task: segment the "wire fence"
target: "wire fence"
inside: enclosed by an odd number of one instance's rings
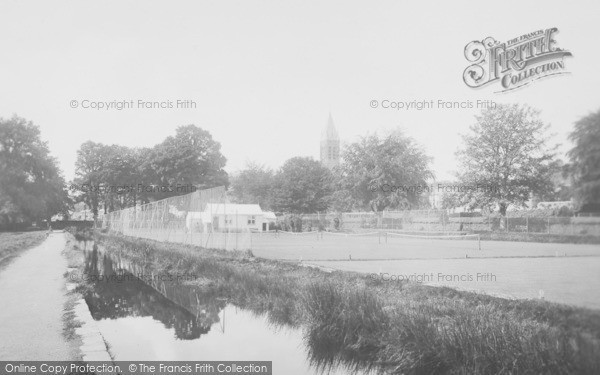
[[[475,232],[479,233],[492,232],[524,233],[575,236],[600,236],[600,217],[559,217],[555,216],[541,217],[518,217],[478,216],[464,217],[441,210],[413,210],[409,211],[384,211],[380,214],[372,212],[362,212],[331,214],[314,214],[292,217],[283,217],[281,222],[284,229],[296,231],[308,231],[317,230],[350,232],[357,231],[380,230],[391,230],[403,232],[433,232],[447,234],[465,232]]]
[[[577,236],[600,236],[600,217],[507,217],[477,216],[465,217],[442,210],[410,210],[412,211],[357,212],[335,214],[285,215],[277,218],[277,233],[297,238],[291,242],[305,243],[304,239],[328,239],[323,237],[324,232],[333,244],[354,234],[361,234],[360,240],[366,243],[375,238],[377,243],[388,242],[392,237],[395,242],[402,239],[405,243],[410,240],[420,244],[423,238],[400,236],[404,235],[427,235],[426,241],[434,240],[436,235],[450,244],[452,239],[480,241],[480,237],[464,237],[465,235],[498,232]],[[108,213],[102,217],[101,227],[126,235],[159,241],[180,243],[225,250],[243,250],[258,249],[262,246],[281,246],[280,236],[276,242],[263,234],[269,233],[274,223],[257,204],[231,204],[224,187],[217,187]]]
[[[104,215],[102,222],[102,228],[118,232],[125,235],[165,242],[174,242],[201,246],[207,248],[230,250],[246,250],[251,248],[251,242],[250,231],[261,224],[260,219],[256,213],[244,211],[238,212],[239,205],[232,205],[227,198],[225,187],[217,187],[212,189],[200,190],[190,194],[169,198],[134,207],[112,212]]]

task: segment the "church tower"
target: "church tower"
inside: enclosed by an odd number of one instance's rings
[[[330,112],[329,114],[328,122],[326,127],[323,131],[321,135],[320,156],[320,160],[323,165],[330,169],[338,165],[340,161],[340,141],[339,136],[333,122],[332,116]]]

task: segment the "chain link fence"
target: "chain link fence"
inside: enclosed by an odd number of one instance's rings
[[[251,241],[250,232],[256,225],[257,215],[250,215],[246,212],[236,212],[237,205],[230,205],[224,186],[210,189],[201,190],[185,195],[173,197],[105,214],[102,220],[102,228],[118,232],[125,235],[165,242],[173,242],[196,245],[208,248],[228,250],[246,250],[251,248]]]
[[[121,233],[125,235],[167,242],[173,242],[196,245],[208,248],[228,250],[252,250],[253,232],[265,232],[273,228],[258,205],[231,204],[224,187],[217,187],[158,201],[109,213],[103,216],[101,223],[102,228]],[[464,214],[451,213],[445,210],[410,210],[411,211],[355,212],[280,216],[276,226],[278,230],[293,232],[363,232],[382,230],[403,233],[451,234],[480,233],[524,233],[569,236],[600,236],[600,217],[510,217],[482,216],[478,213]]]
[[[515,217],[481,216],[471,215],[467,217],[451,213],[445,210],[413,210],[409,211],[384,211],[379,214],[372,212],[359,212],[332,214],[285,215],[279,219],[282,229],[296,232],[320,230],[353,232],[376,229],[412,232],[434,232],[443,233],[466,232],[498,232],[585,236],[600,236],[600,217],[559,217],[555,216],[541,217]]]

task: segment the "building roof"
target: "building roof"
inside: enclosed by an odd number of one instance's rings
[[[212,214],[231,215],[264,215],[264,213],[258,204],[232,204],[210,203],[206,205],[204,212]]]

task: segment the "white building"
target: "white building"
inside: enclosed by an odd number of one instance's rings
[[[263,211],[258,204],[215,204],[211,203],[206,205],[204,211],[200,212],[188,212],[186,218],[186,229],[198,232],[219,232],[268,231],[271,224],[275,222],[276,218],[272,212]]]

